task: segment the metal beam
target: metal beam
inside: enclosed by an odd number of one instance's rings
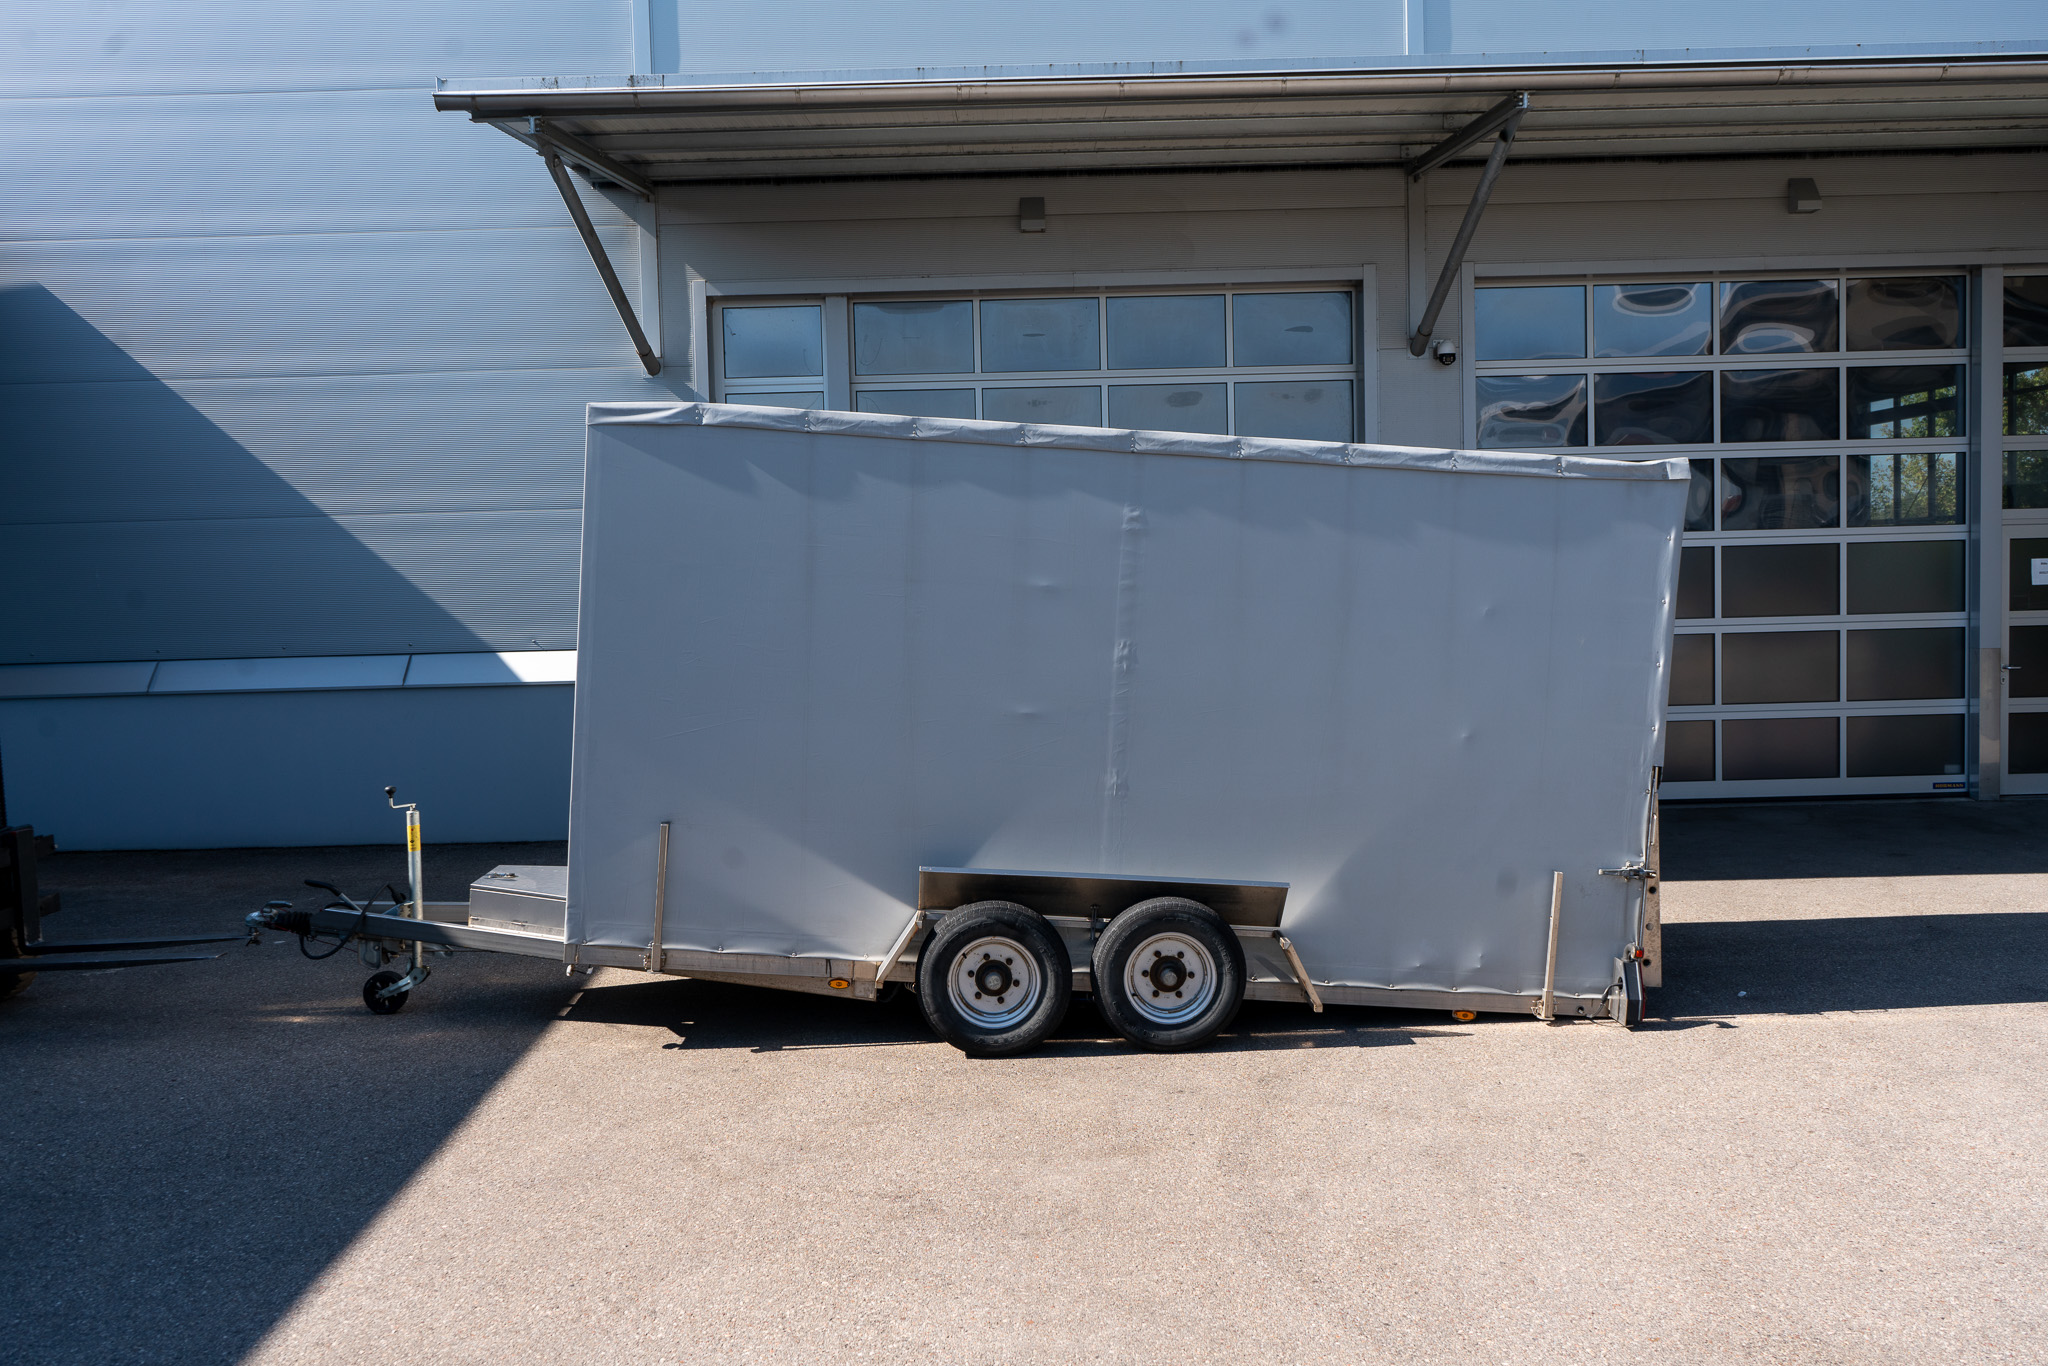
[[[1463,220],[1453,242],[1430,300],[1409,342],[1410,355],[1423,356],[1445,301],[1456,279],[1471,239],[1475,232],[1526,108],[1512,109],[1498,129],[1498,137],[1484,167]]]
[[[578,166],[589,176],[614,182],[642,200],[651,202],[654,198],[654,186],[646,177],[622,164],[582,139],[565,132],[545,118],[531,116],[518,120],[476,120],[489,123],[543,155],[550,144],[558,149],[565,160]]]
[[[1529,95],[1525,90],[1508,96],[1430,150],[1404,163],[1403,172],[1412,179],[1419,179],[1428,171],[1451,160],[1468,148],[1501,129],[1509,120],[1526,111],[1529,105]]]
[[[607,255],[579,195],[564,166],[561,153],[551,140],[543,144],[542,152],[546,165],[625,326],[646,372],[652,376],[660,373],[661,361],[650,343]]]

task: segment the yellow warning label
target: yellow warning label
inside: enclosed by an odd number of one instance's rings
[[[407,848],[409,852],[418,852],[421,848],[421,827],[414,824],[407,827]]]

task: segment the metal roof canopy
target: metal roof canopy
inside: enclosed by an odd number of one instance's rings
[[[497,127],[542,153],[649,374],[661,368],[561,166],[573,165],[594,183],[652,200],[660,187],[712,182],[1397,164],[1413,177],[1465,155],[1488,160],[1411,351],[1419,356],[1511,144],[1522,160],[1794,154],[1837,151],[1924,151],[2036,147],[2048,142],[2048,55],[2001,53],[1976,56],[1694,61],[1220,74],[1120,74],[924,79],[786,79],[694,85],[666,76],[438,82],[435,106]]]

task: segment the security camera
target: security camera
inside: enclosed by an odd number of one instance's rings
[[[1448,366],[1455,364],[1458,358],[1458,351],[1456,341],[1446,340],[1436,340],[1432,347],[1432,354],[1441,365]]]

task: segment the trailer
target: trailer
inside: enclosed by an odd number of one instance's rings
[[[1661,967],[1655,904],[1656,800],[1687,469],[1685,461],[1403,448],[685,403],[589,407],[568,868],[492,870],[463,905],[431,906],[412,888],[385,911],[345,898],[316,913],[269,907],[250,923],[354,940],[379,963],[409,951],[412,969],[365,985],[372,1009],[396,1009],[425,976],[425,950],[471,948],[870,1000],[900,985],[913,990],[937,1033],[975,1055],[1012,1054],[1042,1041],[1081,992],[1134,1044],[1191,1048],[1216,1035],[1248,998],[1635,1021]]]

